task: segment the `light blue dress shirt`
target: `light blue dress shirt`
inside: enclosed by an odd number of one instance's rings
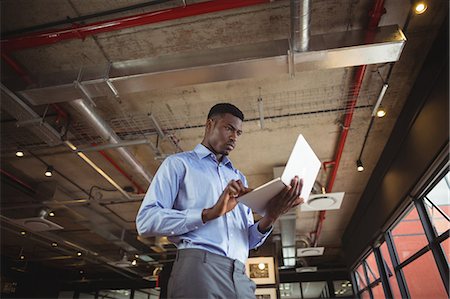
[[[193,151],[175,154],[167,157],[158,170],[143,200],[136,219],[138,234],[145,236],[168,236],[169,240],[176,244],[178,249],[193,248],[201,249],[238,260],[244,263],[248,257],[248,250],[261,246],[272,230],[264,234],[259,231],[254,221],[251,209],[240,203],[231,211],[220,217],[203,224],[202,219],[202,210],[214,206],[230,180],[241,180],[247,188],[247,182],[245,176],[238,170],[234,168],[227,156],[223,157],[222,161],[218,163],[214,154],[200,143]]]

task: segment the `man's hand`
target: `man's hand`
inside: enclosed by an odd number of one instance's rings
[[[216,204],[212,207],[208,209],[204,209],[202,213],[202,217],[203,223],[212,220],[221,216],[232,210],[236,206],[238,202],[236,198],[251,191],[251,189],[245,188],[241,180],[231,180],[228,184],[219,198]]]
[[[304,202],[304,199],[300,197],[303,185],[303,180],[301,180],[296,176],[291,182],[290,186],[286,186],[283,190],[269,201],[266,207],[266,215],[259,221],[258,226],[260,231],[263,232],[267,231],[271,226],[280,216],[284,214],[292,208],[295,207]]]

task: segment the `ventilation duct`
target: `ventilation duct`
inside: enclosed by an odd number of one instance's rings
[[[35,106],[50,103],[73,101],[85,96],[92,98],[113,95],[107,82],[113,84],[118,94],[123,94],[198,84],[250,78],[261,78],[298,72],[335,68],[340,68],[360,65],[392,62],[398,60],[403,49],[406,39],[398,26],[378,27],[373,39],[370,43],[365,40],[365,30],[338,32],[310,37],[307,52],[290,52],[289,40],[278,40],[213,49],[206,49],[199,51],[135,60],[114,63],[71,72],[52,74],[40,74],[41,87],[18,92]]]
[[[290,3],[291,25],[291,40],[292,46],[294,51],[299,52],[305,52],[308,50],[310,35],[310,19],[311,11],[310,13],[311,0],[291,0]]]
[[[114,144],[121,143],[122,141],[113,130],[97,113],[90,103],[83,99],[77,99],[70,102],[71,106],[78,110],[89,122],[97,132],[102,138],[110,143]],[[131,165],[136,172],[140,174],[149,182],[151,182],[152,177],[137,160],[131,152],[126,148],[120,147],[115,150],[123,157],[123,159]]]

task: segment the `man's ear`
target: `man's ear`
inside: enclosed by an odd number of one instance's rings
[[[207,134],[209,132],[210,132],[213,127],[214,123],[214,120],[210,118],[208,119],[207,120],[207,121],[205,125],[206,129]]]

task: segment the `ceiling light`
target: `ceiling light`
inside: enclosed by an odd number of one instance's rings
[[[386,114],[386,112],[384,108],[380,105],[376,113],[377,117],[381,118],[385,116]]]
[[[51,177],[54,169],[53,168],[53,167],[49,165],[47,168],[46,173],[45,171],[45,176],[47,177]]]
[[[77,256],[81,256],[82,254],[79,250],[77,253]]]
[[[21,231],[20,233],[22,236],[26,235],[26,232],[25,231]]]
[[[427,5],[425,3],[421,2],[420,2],[416,4],[414,8],[414,12],[417,14],[421,14],[425,12],[427,8]]]
[[[54,242],[50,245],[53,247],[57,247],[59,245],[55,242]]]
[[[265,264],[264,263],[260,263],[259,262],[258,267],[260,270],[264,270],[265,268]]]
[[[80,270],[79,273],[82,274],[85,272],[82,270]]]
[[[364,169],[364,167],[361,160],[359,158],[356,163],[357,167],[357,171],[360,172],[362,172]]]
[[[136,259],[140,257],[139,256],[138,254],[135,254],[135,257]]]
[[[136,266],[137,265],[137,261],[138,260],[134,259],[131,264],[134,266]]]
[[[24,154],[23,150],[19,149],[18,149],[15,154],[17,157],[23,157],[24,155]]]
[[[24,255],[20,255],[20,259],[23,260],[25,259],[25,256]]]
[[[55,215],[56,214],[52,211],[51,211],[47,214],[51,217],[54,217]]]

